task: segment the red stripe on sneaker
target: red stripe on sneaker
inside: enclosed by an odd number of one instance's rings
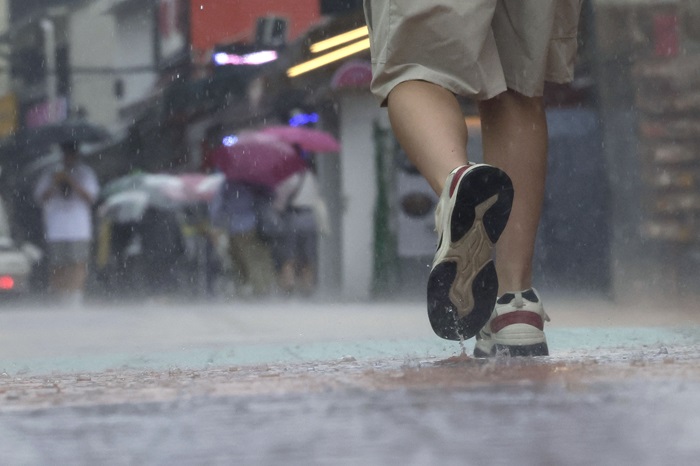
[[[541,316],[535,312],[527,311],[516,311],[504,314],[495,318],[491,321],[490,326],[492,333],[497,333],[507,326],[515,324],[526,324],[537,328],[542,331],[544,327],[544,322]]]
[[[464,166],[459,168],[457,172],[453,176],[450,188],[450,192],[449,194],[451,198],[460,180],[462,175],[469,167],[470,166]]]

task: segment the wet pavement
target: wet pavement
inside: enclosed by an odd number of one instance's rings
[[[317,465],[431,464],[622,465],[696,464],[700,451],[700,315],[691,305],[666,308],[662,316],[656,306],[623,306],[603,300],[552,300],[544,302],[554,321],[548,329],[551,358],[475,360],[464,355],[459,345],[433,337],[421,303],[155,303],[124,306],[92,305],[83,310],[16,307],[0,309],[0,437],[0,463],[10,465],[77,464],[186,464]],[[467,354],[474,343],[466,342]]]

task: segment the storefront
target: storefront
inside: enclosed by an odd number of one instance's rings
[[[652,302],[692,301],[697,294],[697,284],[700,277],[700,183],[700,100],[697,95],[700,84],[700,6],[694,1],[622,0],[598,0],[594,2],[596,12],[596,80],[599,84],[605,155],[611,192],[611,242],[612,288],[615,299]]]

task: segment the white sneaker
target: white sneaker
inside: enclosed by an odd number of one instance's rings
[[[532,288],[525,291],[513,293],[507,293],[498,298],[490,319],[478,334],[474,350],[474,357],[511,356],[545,356],[549,354],[544,329],[544,322],[550,320],[543,308],[542,302],[536,290]]]
[[[442,338],[456,340],[471,338],[486,324],[496,301],[498,284],[495,267],[492,261],[492,249],[506,225],[512,205],[513,189],[510,179],[503,171],[485,164],[474,164],[457,167],[448,177],[436,209],[435,220],[439,241],[428,282],[427,298],[429,320],[435,333]]]

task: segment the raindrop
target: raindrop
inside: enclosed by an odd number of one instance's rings
[[[459,343],[461,350],[461,355],[462,357],[466,357],[466,351],[465,340],[462,334],[459,334]]]

